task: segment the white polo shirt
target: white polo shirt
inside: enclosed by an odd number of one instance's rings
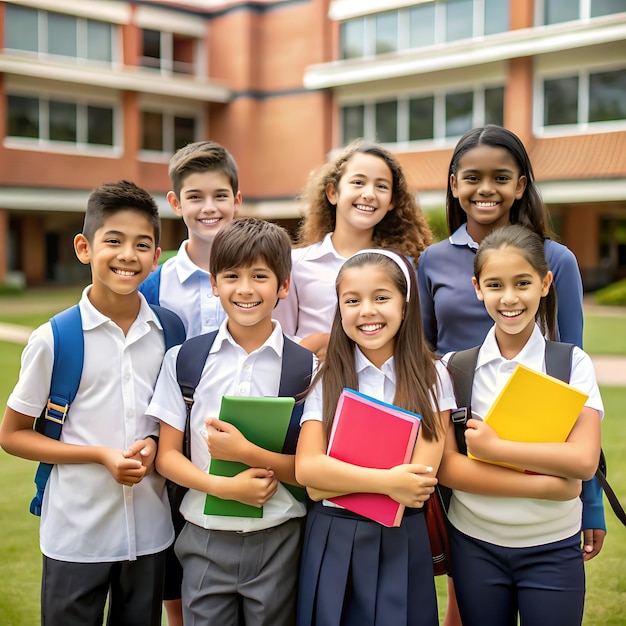
[[[568,501],[553,501],[537,499],[480,495],[454,490],[448,514],[451,523],[460,531],[479,540],[506,547],[527,547],[554,542],[570,537],[581,530],[582,501],[578,497]],[[495,336],[495,326],[490,330],[479,352],[472,393],[472,414],[482,419],[519,363],[537,371],[545,373],[545,339],[536,325],[531,337],[520,353],[511,361],[501,356]],[[572,355],[570,384],[589,396],[585,406],[598,410],[603,417],[603,407],[591,359],[576,346]]]
[[[225,319],[226,315],[218,297],[213,294],[210,278],[210,273],[195,265],[188,256],[187,249],[188,240],[184,240],[181,245],[177,254],[164,263],[161,272],[159,298],[159,304],[175,312],[183,321],[188,338],[216,330]]]
[[[261,347],[249,354],[235,342],[229,332],[226,320],[220,327],[211,349],[195,394],[195,399],[191,414],[191,462],[204,471],[209,471],[210,455],[206,442],[201,434],[205,418],[218,416],[223,395],[249,397],[278,396],[284,339],[280,324],[275,321],[272,334]],[[279,484],[277,493],[263,506],[263,518],[245,518],[226,516],[208,516],[204,514],[205,493],[189,489],[182,502],[180,510],[186,520],[198,526],[209,529],[250,532],[276,526],[292,518],[305,516],[306,506],[294,498],[284,485]],[[186,420],[186,409],[176,377],[176,362],[179,346],[168,351],[147,413],[180,431],[184,431]]]
[[[292,265],[290,289],[287,298],[281,299],[272,316],[280,322],[283,330],[289,337],[303,338],[315,333],[329,333],[337,304],[335,281],[338,273],[346,258],[339,255],[332,244],[331,237],[332,233],[328,233],[322,241],[306,247],[292,250]]]
[[[133,560],[137,557],[162,551],[172,543],[174,536],[164,479],[154,471],[133,487],[125,487],[116,482],[106,468],[99,464],[60,464],[53,467],[44,495],[40,529],[40,542],[42,553],[53,559],[82,563]],[[161,324],[143,297],[139,314],[126,336],[118,326],[94,308],[87,297],[89,286],[83,292],[80,304],[85,343],[83,371],[78,391],[62,430],[61,441],[72,444],[90,446],[105,446],[123,450],[134,442],[158,431],[154,421],[145,415],[165,351]],[[14,411],[38,418],[48,398],[53,360],[53,337],[50,323],[46,323],[33,332],[23,353],[19,379],[7,403]]]
[[[355,350],[355,363],[358,379],[358,391],[365,394],[393,405],[395,394],[396,376],[393,357],[387,360],[380,370],[368,360],[358,347]],[[438,387],[432,392],[436,394],[439,410],[443,412],[455,408],[456,404],[453,387],[448,371],[440,360],[436,360],[435,364],[439,379]],[[322,402],[323,398],[321,381],[318,382],[306,399],[301,424],[308,420],[315,420],[322,421],[323,417]]]

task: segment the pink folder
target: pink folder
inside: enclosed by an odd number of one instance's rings
[[[385,469],[410,462],[418,432],[421,416],[360,393],[350,389],[344,389],[341,394],[335,414],[330,436],[327,455],[358,466]],[[330,498],[331,501],[349,510],[389,527],[400,526],[405,507],[385,494],[355,493]]]

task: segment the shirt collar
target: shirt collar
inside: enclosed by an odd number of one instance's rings
[[[368,369],[380,372],[394,384],[395,384],[396,380],[394,361],[394,356],[390,357],[387,361],[385,361],[380,369],[375,366],[362,352],[358,346],[355,346],[355,365],[357,376]]]
[[[110,318],[105,315],[96,309],[89,299],[88,295],[93,285],[89,285],[83,290],[79,304],[83,330],[90,330],[110,322]],[[153,323],[157,328],[162,329],[162,326],[158,317],[151,308],[142,293],[138,292],[140,299],[140,309],[136,321],[147,323]]]
[[[479,244],[474,241],[467,231],[467,223],[463,223],[455,232],[450,235],[449,240],[452,245],[462,246],[466,246],[472,249],[478,249]]]
[[[187,245],[189,241],[188,239],[181,243],[181,245],[176,256],[176,262],[175,267],[178,278],[181,284],[185,282],[193,276],[198,273],[209,275],[207,271],[201,268],[191,261],[187,251]]]
[[[326,235],[322,241],[309,251],[308,257],[312,259],[318,259],[329,256],[342,260],[346,258],[339,255],[334,247],[331,238],[332,232]]]
[[[538,371],[543,371],[543,365],[545,354],[545,339],[539,327],[536,323],[530,338],[520,352],[511,361],[523,364]],[[498,360],[504,360],[500,352],[495,335],[495,325],[489,331],[483,343],[479,352],[476,368],[478,368]]]
[[[282,358],[284,341],[283,333],[280,324],[277,320],[272,320],[273,325],[273,329],[271,334],[265,342],[255,352],[267,349],[271,349],[280,357]],[[236,342],[227,328],[228,318],[222,322],[219,328],[210,352],[212,354],[220,351],[225,342],[232,346],[237,350],[242,350],[241,346]]]

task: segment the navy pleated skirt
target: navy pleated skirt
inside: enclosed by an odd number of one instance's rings
[[[434,626],[439,623],[431,553],[424,516],[421,509],[407,509],[400,527],[388,528],[347,511],[316,503],[308,513],[303,545],[298,597],[297,626]]]

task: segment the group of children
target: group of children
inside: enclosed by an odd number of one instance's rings
[[[517,362],[544,372],[545,337],[582,344],[582,289],[575,257],[553,239],[525,149],[513,132],[489,125],[466,134],[457,145],[450,166],[447,205],[450,239],[431,246],[431,233],[395,157],[378,144],[355,142],[311,177],[304,194],[307,208],[296,249],[283,229],[262,219],[235,219],[241,202],[235,163],[226,150],[211,141],[188,145],[172,157],[170,204],[190,233],[177,255],[156,270],[160,252],[158,210],[149,195],[128,181],[101,186],[90,195],[83,232],[74,239],[78,260],[91,265],[92,281],[80,300],[86,360],[79,390],[58,442],[32,429],[47,401],[54,349],[49,323],[35,330],[23,354],[21,371],[0,428],[0,445],[11,454],[54,464],[42,511],[41,544],[43,559],[41,606],[42,624],[101,624],[108,598],[108,624],[161,624],[161,600],[172,624],[429,625],[439,621],[424,509],[438,481],[451,488],[452,579],[446,624],[516,624],[581,624],[585,591],[583,561],[600,551],[604,534],[602,502],[593,482],[580,500],[581,482],[592,478],[599,457],[602,405],[590,360],[579,347],[574,350],[570,383],[590,396],[565,444],[509,444],[481,420]],[[422,415],[422,424],[411,462],[386,470],[354,466],[325,454],[338,397],[345,386]],[[222,396],[278,396],[288,372],[301,372],[294,414],[301,424],[297,448],[272,453],[248,441],[237,428],[218,419]],[[449,416],[457,401],[446,365],[449,353],[480,344],[466,444],[483,459],[516,461],[533,471],[526,474],[472,459],[458,452]],[[183,319],[190,347],[212,336],[193,402],[181,394],[178,346],[165,352],[162,325],[147,302],[166,305]],[[357,492],[386,494],[406,507],[400,527],[390,529],[332,504],[329,497]],[[263,508],[262,518],[205,515],[206,494]],[[250,468],[228,478],[208,473],[211,458],[242,462]],[[177,516],[170,515],[165,478],[187,488]],[[291,485],[306,486],[310,502],[297,497]],[[187,422],[190,434],[190,455],[185,455]]]

